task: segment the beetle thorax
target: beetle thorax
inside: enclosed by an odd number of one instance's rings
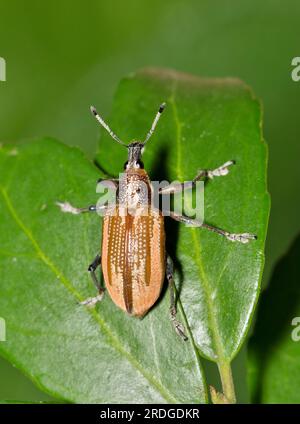
[[[119,188],[118,201],[121,206],[134,210],[141,209],[146,207],[150,204],[152,192],[151,188],[151,184],[147,173],[142,169],[135,169],[131,168],[126,171],[120,181]]]

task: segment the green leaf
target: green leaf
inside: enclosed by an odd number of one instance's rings
[[[267,289],[262,295],[258,310],[257,319],[253,334],[249,342],[248,374],[252,400],[256,403],[300,403],[300,394],[299,390],[300,380],[300,290],[299,282],[300,278],[299,258],[300,254],[300,238],[299,234],[287,254],[279,261],[274,270],[271,280]]]
[[[167,248],[175,259],[179,270],[177,280],[183,312],[202,355],[220,364],[230,362],[239,350],[249,327],[259,292],[264,259],[264,247],[269,210],[269,197],[266,191],[266,170],[267,152],[261,133],[261,112],[259,103],[245,84],[235,79],[206,79],[162,69],[145,69],[122,80],[116,94],[109,124],[115,133],[125,142],[135,139],[143,139],[150,126],[159,104],[163,101],[167,101],[167,106],[154,134],[146,147],[143,160],[152,180],[185,181],[193,179],[199,169],[213,169],[233,158],[236,162],[228,176],[214,179],[205,186],[205,219],[208,223],[225,229],[231,232],[251,232],[257,234],[258,240],[245,245],[234,243],[204,229],[188,227],[168,220],[167,233]],[[126,150],[114,141],[104,132],[99,145],[97,159],[104,172],[118,176],[126,159]]]
[[[6,341],[0,343],[0,354],[20,369],[42,389],[58,399],[70,402],[90,403],[171,402],[206,402],[206,391],[198,355],[191,336],[186,344],[175,334],[168,318],[168,296],[164,296],[161,302],[142,320],[129,317],[116,307],[107,295],[95,310],[79,305],[79,301],[96,294],[86,268],[99,251],[101,234],[101,219],[96,215],[85,214],[80,216],[62,214],[54,202],[67,200],[78,206],[87,206],[97,201],[96,184],[99,174],[97,170],[78,149],[67,147],[51,139],[43,139],[12,147],[6,146],[0,149],[0,232],[1,236],[0,259],[0,315],[6,321]]]

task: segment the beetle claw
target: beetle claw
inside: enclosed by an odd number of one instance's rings
[[[60,209],[61,211],[65,213],[69,213],[77,215],[77,214],[81,213],[81,210],[78,208],[74,207],[68,202],[58,202],[57,200],[56,204]]]
[[[207,175],[209,179],[213,179],[215,177],[224,176],[228,174],[229,172],[229,171],[228,167],[236,163],[234,162],[236,161],[231,160],[229,161],[228,161],[221,166],[213,170],[209,170],[207,173]]]
[[[173,323],[173,325],[177,334],[185,341],[189,340],[185,333],[185,328],[182,323],[181,324],[178,320],[174,320]]]
[[[250,240],[254,240],[257,239],[257,236],[253,234],[249,233],[245,233],[237,234],[228,233],[227,235],[226,233],[226,238],[231,241],[236,241],[240,242],[244,244],[248,243]]]
[[[176,332],[184,341],[188,340],[188,338],[185,333],[185,328],[183,324],[179,321],[176,318],[176,310],[175,306],[172,306],[170,309],[170,318],[172,322],[174,328]]]
[[[102,292],[97,295],[98,296],[88,298],[81,302],[80,301],[80,305],[84,305],[88,307],[93,307],[99,302],[103,299],[104,292]]]

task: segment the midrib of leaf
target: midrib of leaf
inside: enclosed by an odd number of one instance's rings
[[[181,142],[182,124],[179,119],[177,106],[176,104],[175,97],[177,86],[177,80],[174,78],[171,93],[171,95],[168,100],[169,104],[171,104],[173,114],[176,127],[176,149],[177,153],[176,174],[180,181],[183,181],[182,161],[181,146]],[[203,373],[198,351],[195,343],[194,338],[192,333],[183,307],[180,299],[177,300],[179,308],[184,318],[184,323],[188,333],[195,354],[196,362],[197,360],[198,370],[200,375],[203,379],[205,378]],[[204,394],[206,401],[208,400],[207,390]]]
[[[192,237],[195,248],[195,261],[197,264],[201,281],[202,281],[208,309],[208,315],[209,327],[212,333],[212,337],[214,341],[217,357],[217,362],[224,362],[224,353],[214,309],[211,292],[211,288],[202,263],[200,242],[197,230],[197,228],[193,227],[188,229],[192,232]],[[174,82],[169,100],[172,106],[173,113],[176,131],[177,162],[177,174],[181,181],[183,181],[183,175],[181,155],[181,144],[182,124],[179,118],[176,102],[176,94],[177,84]]]
[[[85,311],[91,314],[100,327],[102,332],[104,331],[112,347],[115,349],[128,360],[130,364],[134,366],[142,375],[161,395],[166,401],[173,403],[180,403],[169,391],[169,390],[157,381],[147,372],[143,368],[139,362],[133,357],[131,353],[125,350],[122,345],[116,337],[106,325],[97,312],[93,309],[85,308]],[[6,190],[0,186],[0,190],[6,205],[12,217],[21,230],[22,230],[32,244],[36,252],[39,259],[57,276],[59,276],[59,280],[79,302],[84,300],[78,292],[74,288],[68,279],[64,275],[47,256],[40,247],[29,229],[27,228],[18,215],[12,203]]]
[[[182,180],[183,182],[182,161],[181,141],[182,129],[182,124],[180,120],[179,121],[178,111],[175,99],[175,96],[177,88],[177,81],[178,80],[174,79],[171,92],[171,96],[169,97],[169,101],[172,107],[172,110],[176,127],[176,141],[177,159],[177,163],[176,167],[177,171],[177,176],[181,182]]]

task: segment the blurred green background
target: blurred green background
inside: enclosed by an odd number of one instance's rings
[[[0,141],[15,141],[26,138],[48,135],[55,137],[68,144],[80,146],[92,159],[100,132],[89,112],[89,105],[94,103],[105,117],[109,114],[113,94],[121,77],[137,69],[148,65],[169,67],[199,75],[212,77],[233,76],[241,78],[251,86],[264,105],[264,134],[269,146],[269,187],[272,197],[272,207],[266,253],[265,285],[276,261],[285,251],[299,230],[300,200],[298,192],[300,145],[300,120],[299,116],[300,84],[291,80],[291,61],[294,56],[300,56],[299,34],[300,2],[296,0],[264,0],[185,0],[143,0],[113,0],[109,2],[102,0],[53,0],[46,2],[35,0],[1,0],[0,5],[0,56],[5,58],[7,63],[7,82],[0,82]],[[32,383],[2,359],[0,365],[0,399],[18,399],[29,400],[48,399]],[[247,402],[249,398],[246,386],[244,362],[245,347],[233,367],[240,401]]]

